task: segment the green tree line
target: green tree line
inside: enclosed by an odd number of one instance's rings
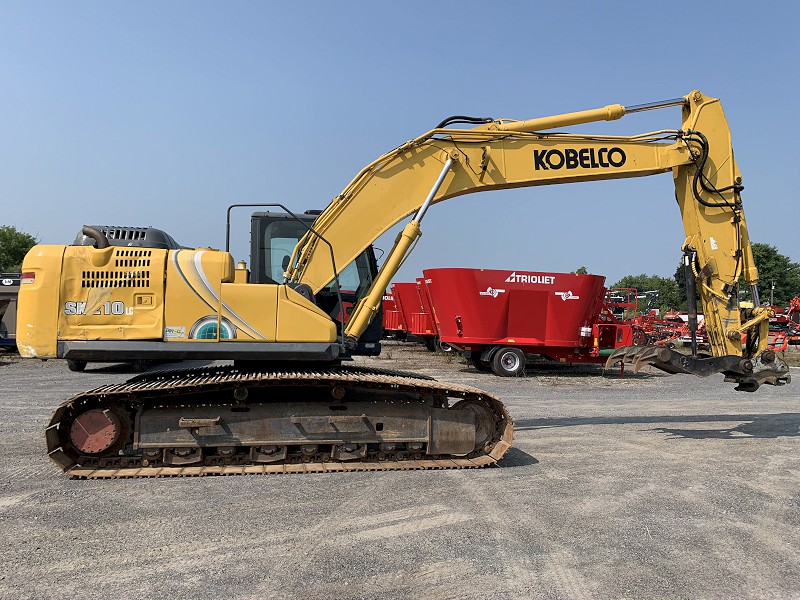
[[[38,243],[37,239],[31,235],[19,230],[15,226],[0,225],[0,272],[20,272],[23,258],[31,248]]]

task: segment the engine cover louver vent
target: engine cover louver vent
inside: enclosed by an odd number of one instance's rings
[[[103,270],[82,271],[82,288],[150,288],[150,279],[151,273],[149,269],[142,269],[142,267],[150,267],[152,250],[136,250],[120,249],[115,251],[114,268]]]

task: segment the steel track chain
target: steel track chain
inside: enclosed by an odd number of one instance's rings
[[[181,370],[166,370],[140,375],[120,384],[105,385],[69,398],[58,407],[46,429],[48,455],[70,476],[87,479],[145,477],[174,477],[246,474],[313,473],[355,471],[479,468],[498,462],[512,444],[513,423],[505,407],[498,398],[482,390],[457,384],[442,383],[418,374],[374,368],[345,366],[334,369],[308,371],[242,370],[232,365]],[[342,461],[268,464],[176,466],[100,468],[80,465],[64,451],[61,433],[69,424],[61,421],[83,410],[124,399],[148,403],[180,401],[182,394],[248,387],[304,386],[318,387],[338,384],[357,385],[365,389],[422,394],[433,394],[485,402],[495,415],[500,435],[492,444],[489,453],[468,458],[456,457],[421,459]]]

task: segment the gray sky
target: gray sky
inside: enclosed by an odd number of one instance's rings
[[[69,243],[83,224],[150,225],[165,229],[182,244],[223,247],[226,205],[233,203],[280,202],[296,210],[324,207],[366,163],[454,114],[524,119],[618,103],[630,105],[677,97],[697,89],[723,100],[745,186],[743,197],[752,241],[771,243],[795,261],[800,260],[800,211],[791,179],[797,173],[798,3],[707,2],[679,5],[663,3],[418,2],[57,2],[0,2],[0,224],[13,225],[51,244]],[[672,275],[678,263],[683,234],[669,174],[649,178],[513,190],[464,196],[432,207],[423,224],[423,238],[395,280],[413,280],[426,267],[473,267],[568,272],[582,265],[613,282],[627,274]],[[681,125],[678,108],[629,116],[618,122],[584,128],[579,131],[626,135]],[[235,258],[248,258],[248,214],[234,213]],[[393,233],[376,244],[388,250]]]

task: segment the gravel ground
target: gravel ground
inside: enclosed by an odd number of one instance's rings
[[[558,365],[513,380],[477,372],[450,355],[428,354],[419,346],[388,344],[381,358],[361,361],[385,367],[418,371],[440,379],[481,387],[503,398],[515,420],[515,444],[499,467],[479,470],[393,472],[86,481],[68,479],[44,456],[43,428],[55,406],[72,393],[131,377],[124,367],[91,365],[85,373],[70,373],[62,361],[38,362],[0,356],[0,519],[5,543],[0,548],[0,598],[152,598],[156,599],[367,598],[800,598],[800,419],[798,386],[764,387],[754,394],[737,393],[717,375],[707,379],[646,373],[620,378],[593,367],[568,368]]]

